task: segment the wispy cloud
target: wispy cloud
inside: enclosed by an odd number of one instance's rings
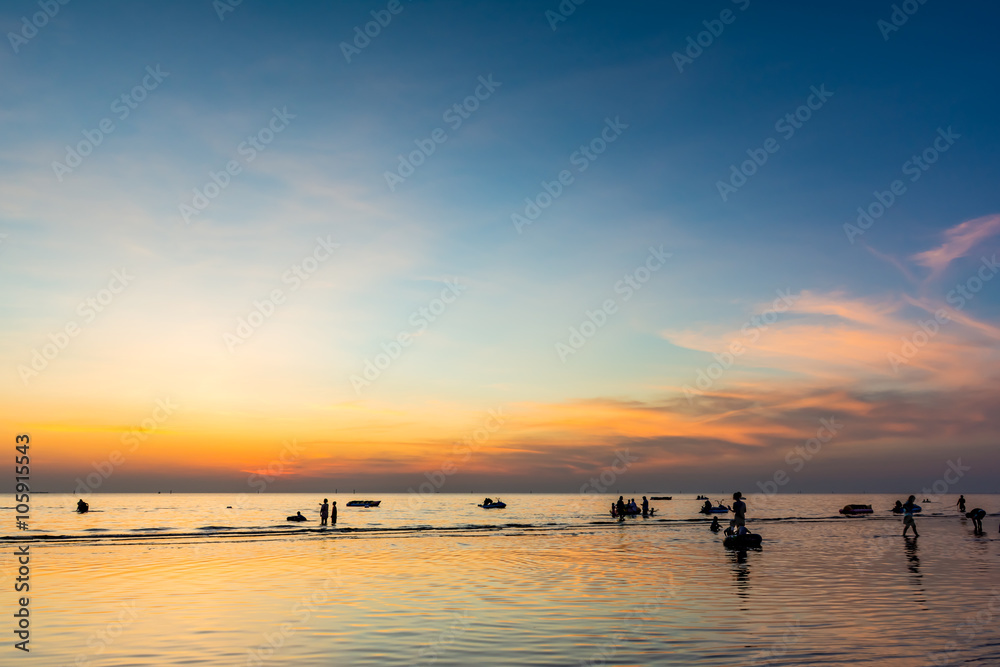
[[[966,256],[970,250],[983,240],[1000,233],[1000,215],[989,215],[964,222],[949,229],[944,232],[944,243],[938,247],[916,254],[912,258],[915,262],[931,270],[928,281],[938,278],[947,268],[950,263],[956,259]]]

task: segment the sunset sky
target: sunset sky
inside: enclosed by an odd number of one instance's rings
[[[316,6],[267,2],[69,3],[41,22],[38,3],[19,0],[2,8],[0,128],[0,423],[11,447],[16,433],[31,433],[35,488],[69,492],[98,467],[109,472],[95,491],[244,491],[251,475],[271,470],[270,491],[403,491],[435,478],[438,491],[577,491],[627,450],[630,463],[615,487],[637,491],[756,490],[781,470],[790,478],[780,491],[918,490],[931,486],[955,460],[970,468],[954,492],[996,491],[1000,465],[1000,242],[997,7],[978,3],[927,3],[893,19],[893,3],[635,2],[341,2]]]

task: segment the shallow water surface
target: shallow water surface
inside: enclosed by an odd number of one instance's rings
[[[408,497],[384,495],[379,510],[342,509],[337,529],[321,531],[315,522],[290,530],[270,518],[309,509],[313,496],[268,496],[232,530],[204,530],[210,511],[193,516],[184,509],[229,503],[226,496],[93,496],[92,506],[115,511],[63,518],[73,498],[52,496],[52,529],[43,531],[43,511],[33,516],[31,551],[32,653],[13,656],[10,647],[0,664],[79,665],[403,665],[573,665],[578,664],[769,665],[990,665],[1000,661],[1000,543],[995,515],[986,519],[987,536],[972,536],[971,525],[947,505],[918,519],[920,539],[903,539],[899,519],[882,510],[872,517],[840,518],[835,509],[851,502],[892,503],[880,497],[795,496],[750,511],[751,529],[764,535],[763,549],[744,552],[725,550],[690,497],[652,503],[661,507],[661,517],[614,522],[602,512],[608,497],[513,495],[506,514],[478,509],[467,495],[429,498],[424,512],[404,505]],[[4,537],[4,554],[11,554],[22,535]],[[993,511],[1000,498],[984,495],[975,502]],[[13,580],[13,559],[4,557],[4,577]]]

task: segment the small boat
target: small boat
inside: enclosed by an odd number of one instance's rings
[[[480,504],[477,506],[486,509],[502,509],[506,507],[506,503],[500,501],[496,501],[488,504]]]
[[[286,518],[287,521],[298,522],[303,522],[308,520],[307,517],[303,516],[300,511],[295,515],[291,515]]]
[[[755,548],[760,548],[762,541],[761,535],[752,533],[740,536],[728,536],[724,538],[723,543],[726,548],[738,549]]]
[[[708,500],[708,498],[707,496],[699,495],[696,498],[696,500]]]
[[[372,507],[378,507],[381,501],[379,500],[353,500],[347,502],[346,505],[348,507],[363,507],[367,508]]]
[[[651,496],[650,499],[653,500],[672,500],[672,496]]]
[[[850,516],[872,514],[873,510],[871,505],[855,504],[850,504],[839,510],[839,513]]]
[[[719,505],[708,508],[703,507],[698,511],[701,513],[708,514],[727,513],[731,510],[728,506]]]

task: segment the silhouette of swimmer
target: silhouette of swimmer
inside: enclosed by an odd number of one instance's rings
[[[718,517],[713,517],[712,524],[711,522],[710,528],[713,532],[717,532],[719,531],[721,527],[719,522]]]
[[[85,513],[89,511],[89,504],[84,501],[85,500],[79,499],[77,506],[77,512],[81,513]]]
[[[966,517],[973,519],[974,529],[974,534],[983,536],[984,532],[982,520],[986,515],[986,511],[980,508],[975,508],[966,514]]]
[[[307,521],[307,518],[302,515],[301,511],[298,511],[296,515],[288,516],[286,521],[293,521],[298,522]]]

